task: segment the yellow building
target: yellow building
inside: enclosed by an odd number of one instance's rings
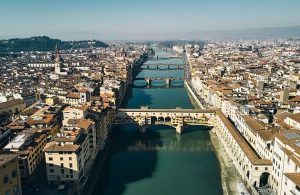
[[[21,179],[19,170],[19,166],[18,159],[16,154],[0,154],[0,182],[0,194],[3,195],[9,194],[14,195],[20,195],[22,194],[21,183]]]
[[[52,96],[54,97],[50,97],[46,98],[45,102],[47,103],[45,104],[51,105],[55,105],[59,103],[59,98],[56,96]]]
[[[63,127],[57,135],[51,142],[47,143],[43,150],[45,154],[45,159],[47,171],[47,179],[50,184],[58,184],[64,182],[77,183],[81,181],[84,176],[87,176],[94,159],[96,151],[96,135],[94,122],[87,119],[69,119],[67,124]]]

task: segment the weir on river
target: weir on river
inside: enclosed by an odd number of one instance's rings
[[[206,126],[191,126],[185,129],[184,133],[180,135],[176,134],[174,128],[166,125],[156,125],[147,127],[146,133],[140,133],[137,126],[133,125],[118,125],[113,129],[109,154],[103,169],[104,170],[96,179],[96,186],[93,190],[93,194],[115,195],[151,195],[156,194],[169,195],[218,195],[223,193],[221,183],[220,169],[219,164],[210,140],[209,133],[210,127]],[[126,108],[133,108],[138,109],[142,106],[147,106],[154,109],[174,109],[178,107],[185,109],[193,109],[198,106],[192,104],[191,98],[184,87],[178,88],[142,88],[134,86],[128,90],[127,99],[124,104]],[[144,78],[173,77],[184,78],[184,70],[180,69],[172,70],[156,70],[142,69],[136,78]],[[184,64],[183,58],[176,58],[164,59],[171,54],[160,50],[154,46],[155,53],[163,59],[152,58],[144,64]]]

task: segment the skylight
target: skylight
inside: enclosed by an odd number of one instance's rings
[[[292,132],[291,133],[287,133],[283,135],[288,139],[292,139],[299,138],[300,136],[298,133]]]

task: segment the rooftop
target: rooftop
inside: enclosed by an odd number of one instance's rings
[[[0,168],[3,164],[4,165],[8,162],[16,158],[18,155],[13,153],[0,153]]]

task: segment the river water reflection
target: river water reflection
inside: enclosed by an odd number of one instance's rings
[[[150,126],[144,134],[139,133],[137,127],[130,125],[121,125],[113,128],[111,147],[109,157],[104,168],[104,172],[97,178],[97,183],[93,194],[117,195],[215,195],[222,194],[220,171],[219,164],[213,149],[208,132],[208,128],[201,126],[188,127],[182,135],[177,135],[174,128],[162,125]],[[152,108],[174,108],[178,107],[187,108],[194,108],[194,107],[185,88],[153,88],[149,89],[139,88],[132,88],[126,104],[127,108],[139,108],[142,106],[148,106]],[[138,76],[151,76],[161,74],[168,76],[171,74],[176,74],[183,75],[183,70],[170,71],[152,70],[143,70]],[[157,54],[162,57],[167,57],[169,53],[158,51]],[[181,64],[183,59],[170,59],[174,62]],[[155,63],[163,63],[169,60],[164,59],[162,60],[156,60]]]

